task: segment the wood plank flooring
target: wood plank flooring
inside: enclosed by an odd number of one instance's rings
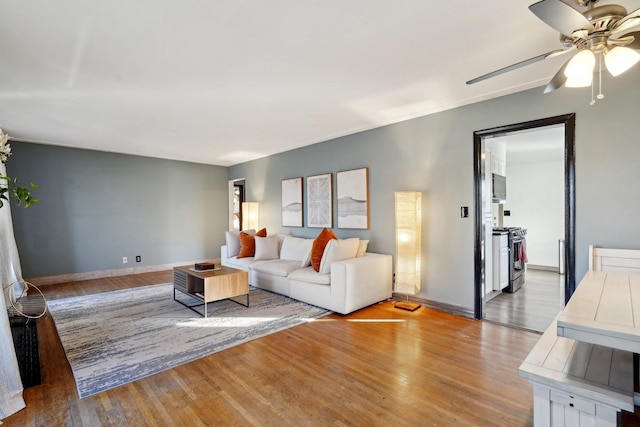
[[[541,270],[527,269],[525,279],[525,284],[516,292],[512,294],[503,292],[486,303],[485,320],[539,332],[544,332],[558,314],[564,307],[564,276],[554,272]]]
[[[393,308],[391,302],[382,302],[347,316],[333,315],[274,334],[79,401],[72,374],[51,318],[48,314],[38,321],[43,384],[24,390],[27,408],[3,421],[6,426],[196,426],[219,425],[255,426],[380,425],[408,426],[425,425],[454,426],[472,425],[495,426],[532,426],[532,386],[517,375],[517,368],[539,338],[538,334],[422,308],[413,313]],[[46,286],[43,290],[48,299],[52,299],[128,288],[172,281],[170,271]]]

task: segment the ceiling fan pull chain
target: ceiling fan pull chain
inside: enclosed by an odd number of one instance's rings
[[[593,106],[595,103],[596,102],[594,96],[594,83],[592,78],[591,87],[591,100],[589,104],[591,106]]]
[[[599,100],[604,98],[604,94],[602,92],[602,62],[604,54],[602,51],[600,55],[599,66],[599,94],[597,95],[597,99],[599,99]]]

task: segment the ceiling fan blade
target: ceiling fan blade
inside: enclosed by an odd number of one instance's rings
[[[559,0],[543,0],[529,6],[529,9],[540,19],[548,25],[561,33],[565,35],[570,35],[577,30],[583,30],[594,31],[595,29],[591,22],[578,11],[567,4]]]
[[[633,49],[640,50],[640,31],[636,31],[638,32],[634,32],[628,33],[620,37],[618,40],[633,36],[634,40],[630,43],[626,44],[623,46],[629,48]]]
[[[635,26],[640,25],[640,9],[637,9],[618,21],[612,31],[612,35],[625,31]]]
[[[558,71],[550,81],[545,88],[544,93],[546,94],[558,89],[564,85],[567,79],[564,72],[571,58],[558,70]]]
[[[557,50],[551,51],[537,56],[511,65],[472,79],[466,82],[467,86],[502,74],[519,68],[545,59],[550,56],[554,56],[565,52],[565,50],[559,49]]]

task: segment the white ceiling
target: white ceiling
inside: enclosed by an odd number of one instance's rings
[[[0,126],[15,139],[227,166],[341,136],[546,84],[565,59],[555,57],[471,86],[464,83],[471,78],[560,47],[557,33],[527,10],[533,0],[490,0],[485,2],[464,0],[116,0],[103,2],[80,0],[35,0],[27,2],[0,0]],[[615,1],[631,11],[640,7],[640,0]]]

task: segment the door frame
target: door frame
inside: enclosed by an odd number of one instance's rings
[[[234,231],[234,194],[235,186],[242,184],[241,197],[241,202],[245,202],[245,196],[246,190],[245,186],[246,182],[244,177],[239,179],[231,180],[228,181],[228,225],[229,231]],[[240,204],[240,225],[242,222],[242,204]]]
[[[474,255],[474,317],[481,320],[484,316],[484,298],[482,286],[482,278],[484,274],[484,264],[482,257],[483,234],[482,229],[482,159],[484,138],[498,136],[514,132],[560,124],[564,124],[564,162],[565,236],[565,305],[575,290],[575,150],[575,113],[562,115],[514,124],[491,128],[474,132],[474,155],[474,203],[475,213],[474,224],[475,232]]]

